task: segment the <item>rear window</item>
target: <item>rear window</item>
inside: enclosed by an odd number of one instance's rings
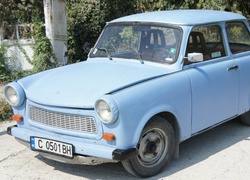
[[[250,36],[249,31],[245,24],[242,22],[229,22],[231,23],[227,23],[226,26],[227,35],[231,52],[234,54],[250,51]]]

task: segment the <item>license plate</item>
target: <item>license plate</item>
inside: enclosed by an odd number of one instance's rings
[[[64,156],[69,158],[73,158],[73,146],[70,144],[53,140],[43,138],[35,137],[30,137],[30,145],[32,150],[41,151],[51,153],[58,155]]]

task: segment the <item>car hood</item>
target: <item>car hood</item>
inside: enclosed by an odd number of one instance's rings
[[[104,60],[91,60],[70,65],[46,71],[18,80],[25,92],[28,99],[34,102],[51,106],[86,108],[93,108],[97,99],[110,92],[119,90],[162,75],[167,74],[174,71],[161,67],[159,67],[142,64],[139,61],[131,62]]]

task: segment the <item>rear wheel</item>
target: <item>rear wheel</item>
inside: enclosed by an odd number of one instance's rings
[[[250,126],[250,111],[249,111],[245,113],[240,116],[242,123],[246,125]]]
[[[172,127],[169,122],[164,119],[160,117],[154,117],[145,127],[142,132],[137,148],[137,156],[127,160],[122,161],[124,168],[130,173],[136,176],[141,177],[149,177],[154,175],[160,172],[165,165],[170,161],[173,156],[175,144],[175,136],[174,131]]]

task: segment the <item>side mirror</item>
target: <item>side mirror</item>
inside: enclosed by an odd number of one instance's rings
[[[201,53],[188,53],[188,61],[193,62],[193,63],[196,62],[201,62],[205,59],[203,59],[203,54]]]

